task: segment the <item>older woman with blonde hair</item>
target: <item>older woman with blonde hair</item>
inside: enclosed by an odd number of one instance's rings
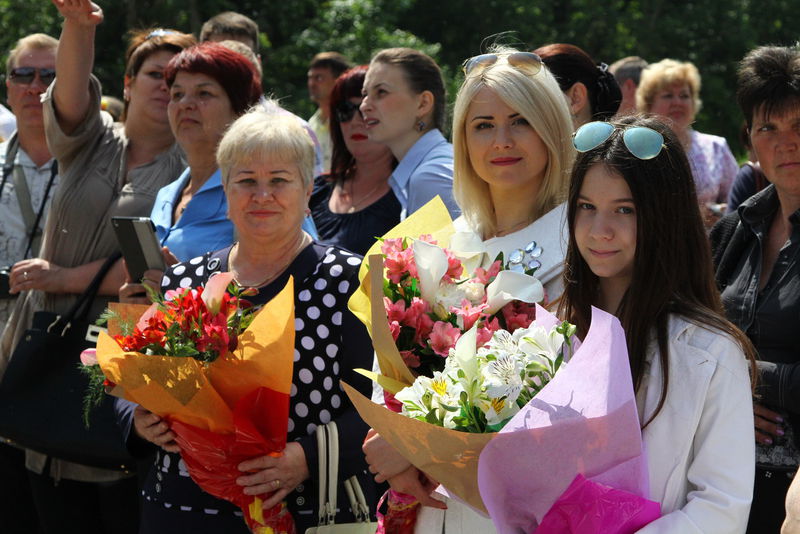
[[[697,132],[691,126],[702,105],[700,98],[701,78],[694,63],[665,59],[644,68],[636,94],[636,104],[639,111],[658,115],[665,119],[682,144],[689,160],[696,186],[698,199],[707,226],[713,224],[724,211],[731,186],[738,170],[738,166],[725,138]]]
[[[453,131],[454,151],[454,195],[463,213],[453,224],[459,232],[453,237],[484,251],[492,259],[502,252],[511,269],[527,269],[538,266],[535,274],[542,282],[551,301],[560,295],[562,266],[566,247],[565,196],[575,152],[571,142],[572,123],[568,106],[556,81],[536,54],[497,47],[492,52],[471,58],[464,63],[465,79],[455,102]],[[416,533],[441,533],[495,532],[491,522],[456,500],[447,500],[447,509],[429,495],[434,486],[425,475],[409,464],[375,433],[363,446],[370,468],[378,482],[387,480],[396,491],[413,495],[423,504],[417,519]]]
[[[245,114],[234,122],[220,142],[216,155],[233,225],[239,241],[221,250],[210,252],[171,267],[163,276],[162,290],[201,286],[219,272],[231,272],[238,286],[257,288],[257,295],[247,298],[258,308],[274,297],[293,276],[295,297],[295,351],[287,446],[280,457],[265,456],[253,458],[240,464],[241,475],[235,480],[248,495],[262,495],[265,510],[284,500],[300,533],[317,524],[318,498],[314,475],[319,472],[315,427],[335,420],[339,428],[340,474],[343,480],[357,475],[369,503],[374,511],[374,487],[359,449],[368,429],[339,387],[340,379],[367,393],[371,385],[353,370],[371,365],[373,351],[366,329],[346,307],[350,295],[358,286],[359,257],[337,247],[317,244],[302,228],[313,182],[315,155],[313,140],[294,117],[260,111]],[[132,448],[147,451],[146,442],[160,447],[143,486],[141,532],[154,534],[180,531],[246,533],[248,529],[235,507],[204,492],[188,477],[167,422],[140,407],[131,404],[124,419],[129,429],[128,443]],[[343,507],[337,514],[337,523],[355,520],[351,512]],[[343,491],[339,502],[348,502]]]

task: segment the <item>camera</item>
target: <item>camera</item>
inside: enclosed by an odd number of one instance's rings
[[[5,299],[16,297],[16,295],[9,294],[10,284],[10,273],[12,266],[8,266],[0,268],[0,298]]]

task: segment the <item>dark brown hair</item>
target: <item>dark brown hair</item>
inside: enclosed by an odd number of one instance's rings
[[[567,91],[577,82],[582,83],[587,89],[590,108],[593,119],[598,120],[608,120],[616,114],[622,99],[621,91],[617,82],[604,63],[597,64],[585,51],[575,45],[562,43],[547,44],[533,51],[541,57],[543,62],[556,78],[562,91]]]
[[[753,50],[744,57],[739,67],[737,90],[737,100],[750,129],[754,113],[762,110],[767,118],[773,113],[784,113],[787,109],[800,106],[800,50],[796,47],[764,46]]]
[[[129,33],[129,45],[126,51],[125,60],[126,60],[125,77],[132,78],[136,77],[144,62],[152,55],[158,52],[165,51],[177,54],[183,50],[196,44],[195,36],[168,29],[156,28],[142,30],[137,30]],[[129,103],[126,98],[121,120],[126,121]]]
[[[126,60],[125,76],[135,77],[145,60],[154,53],[162,51],[168,51],[176,54],[198,43],[194,36],[173,30],[156,28],[141,30],[130,32],[129,43],[125,56]]]
[[[331,170],[330,174],[332,179],[344,181],[348,179],[355,168],[356,163],[354,158],[347,148],[341,129],[339,119],[336,110],[339,105],[353,98],[361,98],[361,92],[369,65],[359,65],[348,70],[338,77],[331,91],[328,114],[330,122],[329,127],[332,145]],[[396,165],[397,161],[393,158],[392,168]],[[355,113],[361,113],[357,109]]]
[[[655,335],[663,378],[658,406],[646,425],[658,414],[664,404],[669,385],[668,322],[670,314],[677,314],[709,328],[729,334],[741,345],[753,368],[755,351],[747,337],[725,317],[713,270],[710,247],[696,199],[695,187],[689,163],[679,141],[668,127],[657,119],[639,116],[628,116],[612,123],[617,128],[603,144],[585,153],[579,153],[572,172],[568,201],[569,244],[565,262],[565,290],[559,309],[562,315],[575,324],[582,336],[588,331],[592,305],[597,303],[599,280],[579,253],[575,237],[575,224],[579,195],[586,173],[595,165],[604,165],[620,175],[630,188],[636,211],[637,236],[632,279],[618,309],[613,313],[619,318],[625,332],[634,387],[637,391],[644,380],[648,346]],[[633,126],[643,126],[658,131],[664,138],[664,146],[658,156],[649,160],[641,160],[630,154],[623,141],[623,131]]]
[[[412,91],[416,94],[420,94],[426,91],[430,91],[434,97],[433,116],[433,127],[444,131],[446,116],[446,92],[441,71],[436,62],[428,55],[415,49],[405,48],[391,48],[382,50],[372,58],[371,63],[381,63],[400,67]]]

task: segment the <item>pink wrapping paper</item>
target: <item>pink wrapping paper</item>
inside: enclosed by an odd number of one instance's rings
[[[616,489],[589,480],[578,474],[567,490],[550,509],[535,532],[537,534],[632,534],[660,516],[660,505],[631,493]]]
[[[486,445],[479,458],[478,481],[482,499],[500,534],[530,533],[538,526],[550,508],[568,488],[578,473],[595,482],[642,497],[648,496],[647,472],[624,334],[617,318],[593,307],[590,330],[566,367]]]

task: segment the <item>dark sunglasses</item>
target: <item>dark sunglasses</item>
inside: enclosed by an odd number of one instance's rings
[[[359,108],[360,104],[356,104],[348,100],[341,103],[337,106],[335,111],[338,119],[340,123],[344,123],[348,122],[353,119],[354,115],[359,112]]]
[[[43,68],[40,69],[32,67],[18,67],[11,70],[9,74],[9,79],[14,83],[28,85],[33,82],[37,74],[44,84],[49,85],[52,83],[56,75],[55,69]]]
[[[541,70],[542,64],[542,60],[537,54],[530,52],[515,52],[505,56],[508,63],[513,67],[519,70],[526,70],[531,75],[535,75]],[[469,75],[474,70],[479,67],[482,70],[497,62],[501,55],[492,53],[475,56],[465,61],[462,68],[465,75]]]
[[[660,133],[650,128],[638,126],[625,129],[623,135],[623,141],[630,154],[641,160],[648,160],[657,157],[664,146],[664,138]],[[578,152],[587,152],[596,148],[605,142],[617,128],[611,124],[606,122],[594,121],[581,126],[573,135],[573,145]]]

